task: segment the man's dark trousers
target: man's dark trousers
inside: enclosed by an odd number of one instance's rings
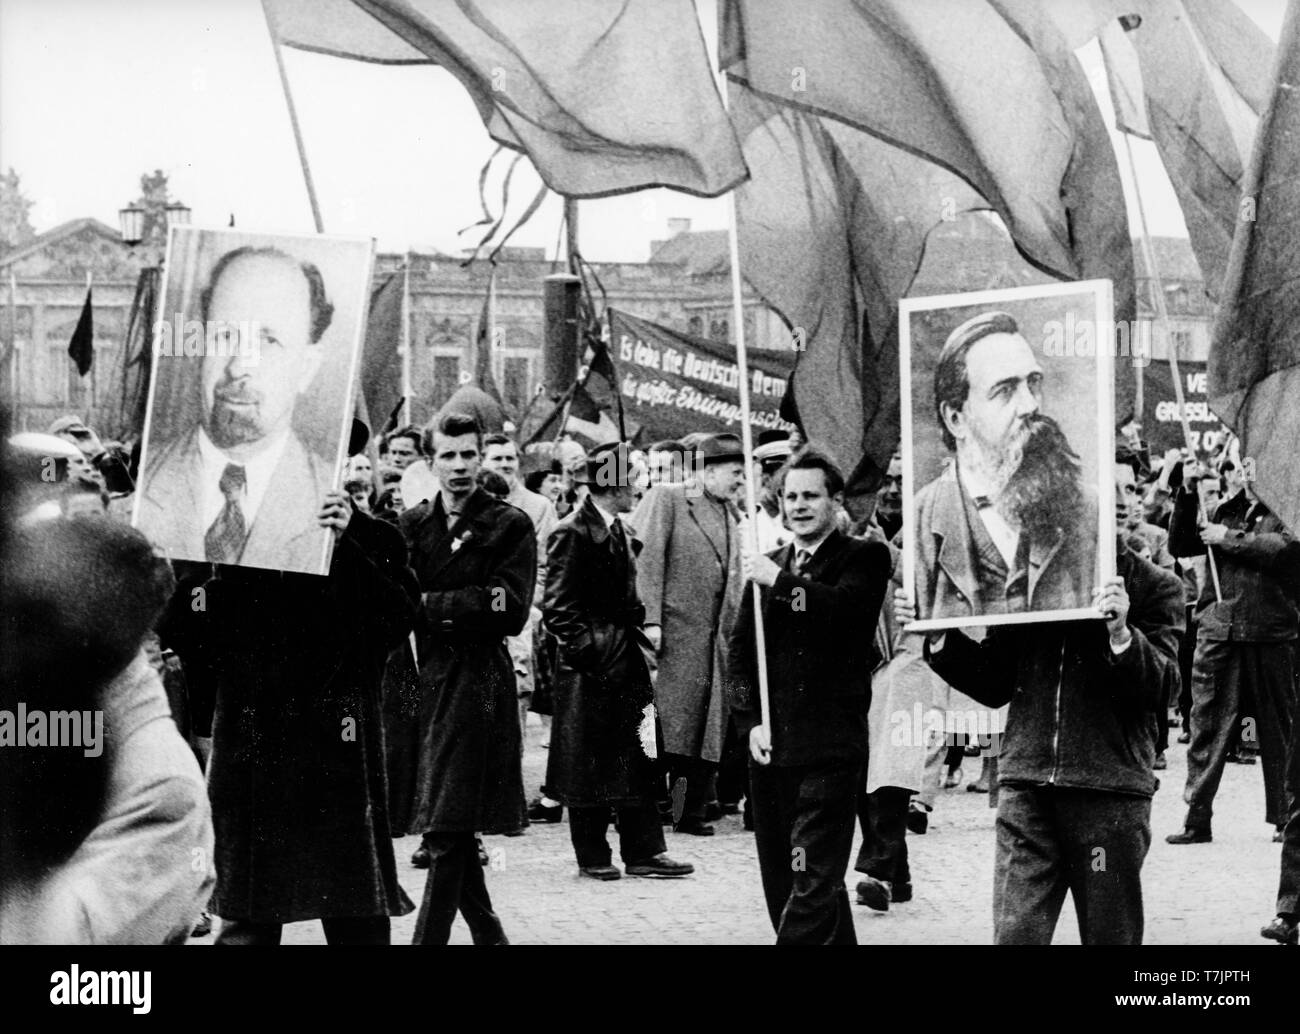
[[[716,796],[717,763],[700,758],[669,753],[664,755],[664,764],[667,771],[670,800],[675,808],[677,803],[676,794],[682,794],[682,808],[680,820],[695,820],[704,822],[707,812],[707,805]],[[680,782],[681,790],[677,790]]]
[[[423,901],[419,912],[413,944],[447,945],[456,912],[460,911],[469,927],[474,944],[506,944],[507,940],[498,918],[492,908],[478,854],[477,842],[473,832],[429,832],[424,835],[423,842],[429,853],[430,863]]]
[[[625,865],[645,861],[667,851],[663,829],[656,806],[652,803],[617,808],[621,860]],[[569,807],[570,834],[579,868],[607,866],[611,864],[611,849],[606,839],[611,813],[610,805],[593,807]]]
[[[851,907],[844,881],[851,851],[856,813],[857,792],[864,774],[863,759],[803,766],[749,765],[750,787],[754,803],[756,845],[766,903],[779,944],[857,944]]]
[[[1286,822],[1287,806],[1285,789],[1287,745],[1291,737],[1291,717],[1295,706],[1294,649],[1293,642],[1229,642],[1200,638],[1193,664],[1191,736],[1188,752],[1188,772],[1184,798],[1188,808],[1185,824],[1189,829],[1210,830],[1214,800],[1241,716],[1249,712],[1256,718],[1252,728],[1260,748],[1265,787],[1266,819],[1272,825]],[[1251,730],[1242,729],[1242,739],[1249,739]]]
[[[912,790],[889,786],[879,788],[872,793],[859,792],[857,810],[858,820],[864,836],[854,867],[857,871],[897,886],[911,883],[906,842],[906,822]]]
[[[1291,724],[1292,736],[1287,748],[1287,768],[1285,784],[1289,810],[1283,834],[1277,914],[1289,916],[1293,921],[1300,917],[1300,698],[1294,704]]]
[[[1095,790],[1001,783],[997,816],[994,894],[994,939],[997,944],[1050,944],[1067,891],[1072,895],[1083,944],[1141,944],[1144,926],[1140,872],[1151,841],[1150,821],[1151,801],[1147,797]]]

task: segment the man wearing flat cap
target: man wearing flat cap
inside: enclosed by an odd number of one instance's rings
[[[653,691],[643,646],[649,648],[643,629],[645,610],[636,594],[636,544],[619,517],[631,510],[637,489],[646,476],[645,465],[633,462],[626,444],[608,444],[593,451],[577,478],[589,488],[585,500],[550,534],[543,610],[546,627],[559,644],[554,686],[554,713],[546,779],[547,793],[570,808],[570,833],[581,874],[604,881],[621,878],[605,836],[612,809],[617,811],[621,859],[629,875],[655,877],[689,876],[694,867],[668,858],[656,803],[657,766],[641,741],[640,728],[648,718]]]
[[[1014,318],[1005,312],[990,311],[968,319],[950,333],[939,355],[934,374],[935,413],[944,442],[954,457],[939,476],[916,494],[917,601],[920,619],[992,615],[1089,607],[1095,579],[1097,510],[1095,496],[1086,492],[1080,478],[1080,460],[1056,421],[1042,412],[1043,370]]]
[[[669,780],[675,789],[674,819],[676,832],[705,836],[714,834],[704,815],[713,794],[714,775],[721,756],[725,723],[721,660],[727,626],[734,618],[739,591],[739,533],[737,501],[744,485],[745,469],[742,444],[735,434],[705,436],[695,454],[696,476],[683,484],[660,484],[650,489],[628,521],[644,545],[637,564],[637,586],[646,610],[646,631],[658,655],[655,695]]]

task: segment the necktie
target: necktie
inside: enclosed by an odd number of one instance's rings
[[[794,566],[794,574],[800,575],[811,558],[812,552],[806,549],[800,549],[796,551]]]
[[[226,500],[226,504],[205,535],[205,552],[207,560],[214,563],[236,563],[242,553],[247,531],[245,518],[240,505],[240,498],[246,483],[244,468],[235,464],[228,464],[222,474],[219,484],[220,489]]]

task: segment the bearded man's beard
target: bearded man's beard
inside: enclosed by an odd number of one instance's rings
[[[266,436],[266,429],[261,418],[262,397],[255,392],[235,386],[219,385],[214,393],[212,405],[206,415],[205,428],[211,440],[220,448],[229,448],[258,441]]]
[[[1050,541],[1076,524],[1083,512],[1084,495],[1080,485],[1081,463],[1057,422],[1050,417],[1039,414],[1026,419],[1023,442],[1009,451],[999,469],[1011,471],[998,497],[997,509],[1009,522],[1028,532],[1031,541]]]

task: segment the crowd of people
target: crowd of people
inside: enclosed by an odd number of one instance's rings
[[[1066,892],[1072,894],[1084,943],[1140,943],[1143,936],[1142,868],[1152,837],[1150,808],[1173,728],[1187,748],[1186,822],[1165,838],[1174,846],[1210,842],[1214,800],[1226,763],[1260,764],[1267,819],[1283,848],[1276,914],[1260,934],[1294,945],[1300,916],[1300,765],[1294,743],[1300,547],[1257,497],[1248,463],[1229,440],[1199,458],[1182,449],[1150,457],[1135,426],[1122,430],[1115,458],[1117,573],[1095,588],[1100,620],[1009,625],[983,634],[910,631],[916,604],[902,586],[902,462],[896,455],[866,506],[845,507],[845,472],[799,433],[763,432],[748,464],[736,434],[697,434],[636,449],[624,442],[586,449],[569,438],[527,447],[477,414],[453,409],[375,437],[357,421],[341,482],[321,500],[317,521],[335,540],[327,577],[163,558],[129,525],[139,454],[71,417],[8,439],[3,472],[1,712],[102,711],[107,733],[103,756],[5,746],[0,756],[0,943],[179,943],[219,922],[217,944],[278,943],[285,923],[320,919],[329,943],[390,943],[390,919],[417,909],[399,881],[393,839],[417,834],[413,865],[427,872],[413,940],[446,944],[458,911],[478,944],[507,944],[510,918],[492,902],[482,838],[567,820],[579,879],[688,878],[695,868],[670,856],[665,832],[706,839],[727,814],[753,832],[767,909],[778,943],[855,943],[847,868],[857,869],[856,904],[878,912],[914,897],[906,837],[926,834],[940,786],[958,786],[964,759],[980,757],[981,775],[968,785],[997,807],[993,939],[998,943],[1050,943]],[[549,744],[543,785],[525,787],[523,760],[530,715],[540,715]],[[899,717],[917,714],[915,735],[898,735]]]

